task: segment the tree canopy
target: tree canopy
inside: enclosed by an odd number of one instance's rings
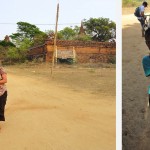
[[[58,34],[58,38],[65,40],[72,40],[77,33],[76,34],[75,30],[69,27],[65,27],[64,29],[59,31]]]
[[[4,40],[2,40],[1,42],[0,40],[0,45],[4,47],[15,47],[15,44],[11,43],[13,42],[8,41],[8,42]]]
[[[62,40],[75,40],[86,41],[90,41],[91,39],[92,38],[88,35],[79,35],[80,27],[78,26],[74,26],[76,27],[66,27],[63,29],[59,31],[58,31],[57,35],[57,39]],[[47,31],[47,32],[50,38],[53,38],[54,36],[54,31],[52,30],[51,30]]]
[[[48,36],[45,32],[40,31],[39,28],[34,25],[31,24],[26,22],[18,22],[17,25],[17,32],[10,35],[11,38],[13,43],[17,46],[15,47],[9,47],[8,51],[7,52],[7,58],[13,60],[19,60],[20,62],[25,60],[28,50],[31,46],[35,46],[41,44],[43,44],[45,40]]]
[[[47,38],[54,38],[54,31],[52,30],[46,31],[44,32],[34,25],[26,22],[18,22],[17,25],[17,32],[10,35],[12,42],[8,41],[0,41],[0,52],[4,51],[2,54],[3,57],[5,55],[8,59],[12,61],[13,60],[21,62],[25,60],[27,55],[28,50],[30,47],[40,45],[44,43]],[[82,26],[82,28],[80,28],[80,26],[69,27],[65,27],[65,28],[59,31],[58,30],[57,38],[63,40],[73,40],[92,41],[103,41],[101,42],[107,41],[113,38],[115,38],[116,34],[116,24],[112,21],[111,21],[107,18],[91,18],[88,20],[84,19]],[[81,32],[85,31],[83,34]],[[3,48],[6,47],[8,48]]]
[[[18,41],[22,42],[25,38],[30,40],[33,45],[36,43],[36,44],[40,44],[44,40],[47,38],[47,34],[39,30],[39,28],[34,25],[31,24],[26,22],[19,22],[17,23],[18,27],[17,28],[17,32],[12,34],[13,35],[10,35],[11,38],[14,43],[16,44],[16,41]],[[38,40],[34,41],[34,40],[38,38]]]
[[[85,29],[88,35],[89,34],[91,36],[92,40],[96,41],[100,41],[102,42],[107,41],[111,39],[116,37],[116,26],[115,22],[111,21],[107,18],[91,18],[88,20],[84,20],[83,23],[85,27]]]

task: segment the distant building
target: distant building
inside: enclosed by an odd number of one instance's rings
[[[79,36],[86,35],[85,30],[83,26],[83,22],[81,22],[81,24],[79,32]]]
[[[9,42],[10,42],[10,39],[8,35],[6,35],[4,39],[4,41]]]

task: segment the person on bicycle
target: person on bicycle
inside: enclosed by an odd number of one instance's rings
[[[141,25],[142,29],[142,37],[144,37],[144,29],[143,28],[145,24],[146,17],[144,15],[145,7],[149,6],[148,5],[148,3],[144,1],[140,7],[139,5],[139,12],[140,10],[139,14],[140,12],[140,17],[137,17],[137,18],[139,21]]]

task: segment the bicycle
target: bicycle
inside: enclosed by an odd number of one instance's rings
[[[149,27],[150,29],[150,14],[148,15],[144,15],[145,23],[143,26],[143,30],[142,33],[143,31],[142,35],[143,33],[145,37],[145,32]]]

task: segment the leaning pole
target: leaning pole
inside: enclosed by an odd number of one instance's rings
[[[57,40],[57,30],[58,24],[59,10],[59,1],[57,5],[56,19],[55,31],[54,38],[54,46],[52,58],[52,63],[51,72],[52,75],[53,71],[53,70],[55,62],[56,48],[58,47],[56,46]]]

